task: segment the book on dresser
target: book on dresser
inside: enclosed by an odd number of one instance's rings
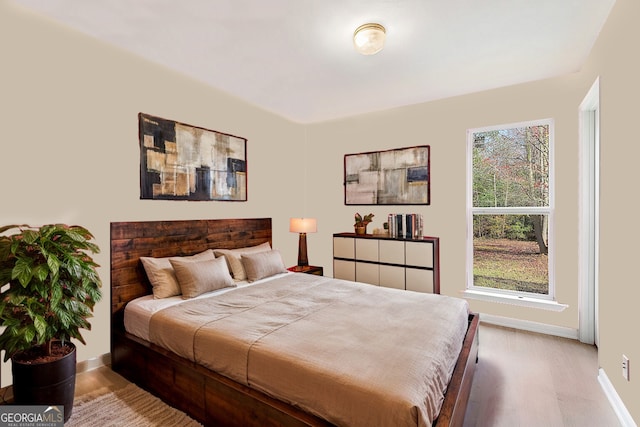
[[[388,237],[395,238],[420,239],[423,237],[424,220],[422,214],[388,214],[387,221],[387,227],[389,235]]]
[[[357,235],[353,233],[335,233],[333,237],[333,269],[335,278],[367,283],[375,285],[428,293],[440,293],[439,250],[439,238],[435,237],[405,238],[395,238],[384,235]]]

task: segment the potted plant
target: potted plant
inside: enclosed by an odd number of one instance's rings
[[[0,336],[0,349],[6,351],[5,360],[12,359],[13,386],[14,400],[16,404],[64,405],[64,422],[71,416],[75,387],[76,361],[76,350],[71,338],[86,344],[80,332],[83,328],[89,330],[91,326],[87,319],[91,317],[95,305],[101,298],[101,282],[96,270],[98,266],[89,255],[100,252],[98,246],[91,242],[92,234],[84,227],[53,224],[37,228],[25,225],[12,225],[0,227],[0,286],[4,289],[0,293],[0,325],[6,327]]]
[[[368,224],[372,222],[374,216],[373,212],[368,214],[363,217],[358,213],[356,213],[355,216],[355,225],[354,223],[355,233],[358,234],[362,235],[366,234],[366,228]]]

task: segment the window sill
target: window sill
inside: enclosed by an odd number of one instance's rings
[[[555,301],[510,295],[501,294],[476,290],[466,290],[462,292],[465,298],[513,305],[542,309],[559,312],[564,310],[569,306],[566,304],[562,304]]]

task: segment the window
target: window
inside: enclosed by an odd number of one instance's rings
[[[553,254],[551,242],[553,235],[553,166],[552,162],[553,124],[552,119],[532,122],[469,130],[468,135],[468,265],[468,290],[485,291],[524,298],[553,299]]]

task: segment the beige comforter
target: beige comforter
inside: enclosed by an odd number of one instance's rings
[[[189,301],[153,314],[150,325],[151,341],[246,385],[293,404],[341,426],[429,426],[438,413],[467,328],[468,308],[466,301],[456,298],[394,290],[307,274],[289,274],[271,281],[235,290],[213,298]]]

